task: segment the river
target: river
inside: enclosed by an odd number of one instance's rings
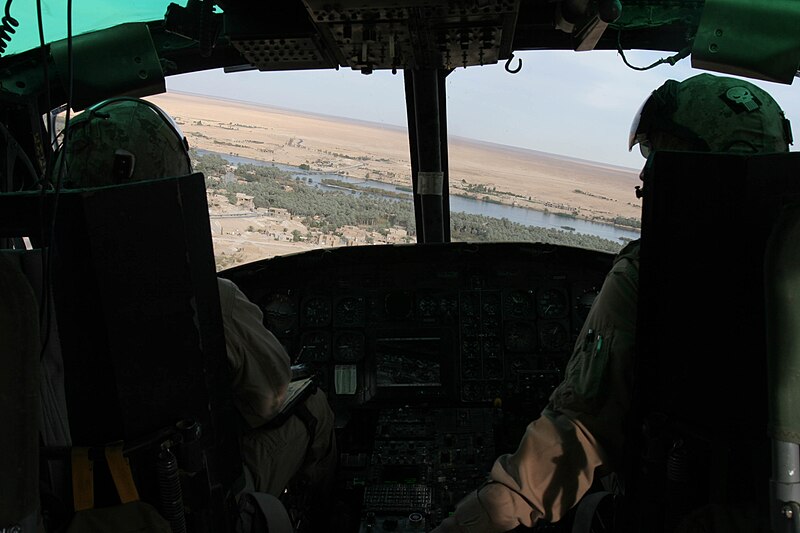
[[[609,224],[603,224],[522,207],[493,203],[455,195],[449,197],[451,211],[480,215],[496,218],[503,218],[528,226],[558,229],[595,236],[614,241],[626,242],[640,236],[638,231]],[[290,173],[295,177],[311,183],[323,190],[343,190],[342,188],[325,185],[322,180],[331,179],[366,187],[371,187],[396,193],[406,193],[410,202],[412,197],[410,192],[400,190],[395,185],[373,180],[357,179],[335,174],[316,171],[306,171],[297,167],[275,163],[270,163],[249,158],[217,153],[221,157],[233,164],[250,164],[275,167]],[[202,154],[211,152],[204,150],[196,150]]]

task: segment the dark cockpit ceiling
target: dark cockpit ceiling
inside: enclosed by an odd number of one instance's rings
[[[368,74],[376,70],[448,72],[458,68],[504,63],[511,73],[520,67],[518,52],[541,50],[649,50],[673,53],[665,61],[672,63],[690,55],[693,67],[790,84],[797,71],[799,53],[794,37],[800,9],[788,2],[757,3],[732,0],[400,0],[361,1],[289,0],[272,2],[190,0],[182,4],[164,2],[164,11],[154,10],[149,21],[113,26],[73,37],[75,65],[100,64],[117,50],[130,56],[131,46],[152,43],[151,49],[135,53],[141,64],[132,65],[129,73],[122,72],[122,62],[116,61],[112,79],[90,80],[91,93],[82,95],[95,101],[122,93],[140,96],[164,91],[163,76],[220,68],[230,72],[245,70],[271,71],[348,68]],[[0,58],[8,82],[2,90],[11,97],[26,97],[43,92],[42,52],[35,46],[24,52],[8,54]],[[66,102],[66,39],[51,43],[51,55],[59,76],[50,78],[50,99]],[[146,39],[127,27],[146,27]],[[76,98],[82,93],[78,83],[75,87]]]
[[[253,68],[264,71],[348,67],[368,74],[376,69],[447,69],[496,63],[510,59],[515,51],[549,49],[561,50],[632,49],[679,51],[689,44],[696,31],[703,5],[702,0],[627,0],[622,4],[616,0],[481,0],[450,2],[423,0],[361,2],[352,0],[333,3],[322,0],[299,0],[265,3],[235,0],[217,2],[224,13],[204,17],[188,8],[171,7],[163,25],[151,27],[156,43],[164,57],[172,57],[177,73],[212,67]],[[195,46],[188,50],[175,41],[176,32],[197,41],[201,54]]]

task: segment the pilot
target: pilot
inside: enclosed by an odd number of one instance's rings
[[[558,521],[591,487],[597,477],[613,471],[621,464],[624,429],[631,402],[632,374],[638,293],[639,241],[635,239],[618,253],[578,337],[562,383],[555,389],[540,417],[528,425],[517,450],[496,460],[486,483],[468,495],[458,504],[454,513],[435,528],[433,533],[509,531],[520,525],[531,526],[539,520]],[[628,149],[638,144],[644,157],[654,150],[753,153],[787,152],[792,141],[790,128],[782,110],[769,94],[747,81],[701,73],[682,82],[668,80],[646,99],[633,121]]]
[[[322,390],[317,390],[302,403],[296,413],[276,427],[270,423],[284,400],[291,377],[290,359],[286,351],[274,335],[264,326],[262,313],[258,306],[251,302],[233,282],[218,277],[220,304],[235,405],[243,419],[242,456],[256,491],[280,496],[291,480],[298,480],[314,494],[330,491],[336,458],[332,411]],[[94,187],[189,174],[192,170],[187,140],[174,120],[157,106],[145,100],[124,97],[107,100],[91,107],[70,121],[65,141],[58,153],[54,172],[62,176],[64,188]]]

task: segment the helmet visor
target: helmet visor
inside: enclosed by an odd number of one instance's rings
[[[631,151],[636,144],[640,144],[640,148],[644,156],[648,157],[644,152],[644,143],[647,143],[647,135],[646,131],[640,131],[643,125],[642,122],[642,117],[643,111],[650,98],[648,97],[640,106],[634,117],[630,129],[628,143],[629,151]],[[647,149],[649,154],[649,146]]]

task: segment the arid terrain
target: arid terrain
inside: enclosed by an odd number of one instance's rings
[[[191,147],[216,152],[295,166],[307,165],[309,169],[407,186],[411,186],[408,139],[405,128],[305,113],[240,102],[179,93],[167,93],[148,98],[171,115],[186,134]],[[617,217],[639,219],[640,207],[634,196],[634,186],[639,183],[637,171],[527,150],[451,137],[448,145],[451,193],[465,195],[603,222]],[[299,223],[287,215],[259,212],[246,204],[233,206],[221,197],[210,201],[215,252],[221,268],[266,257],[334,244],[285,241],[276,237],[284,233],[291,234]],[[360,244],[356,238],[347,244]]]
[[[314,169],[360,177],[411,186],[407,132],[403,128],[303,113],[232,101],[174,93],[168,93],[149,98],[174,117],[186,134],[191,146],[211,151],[297,166],[304,164]],[[470,186],[483,185],[494,190],[487,194],[496,200],[538,209],[570,213],[588,219],[639,218],[641,205],[636,203],[633,188],[639,182],[637,173],[631,170],[524,150],[451,137],[449,147],[450,182],[455,194],[463,193]]]

